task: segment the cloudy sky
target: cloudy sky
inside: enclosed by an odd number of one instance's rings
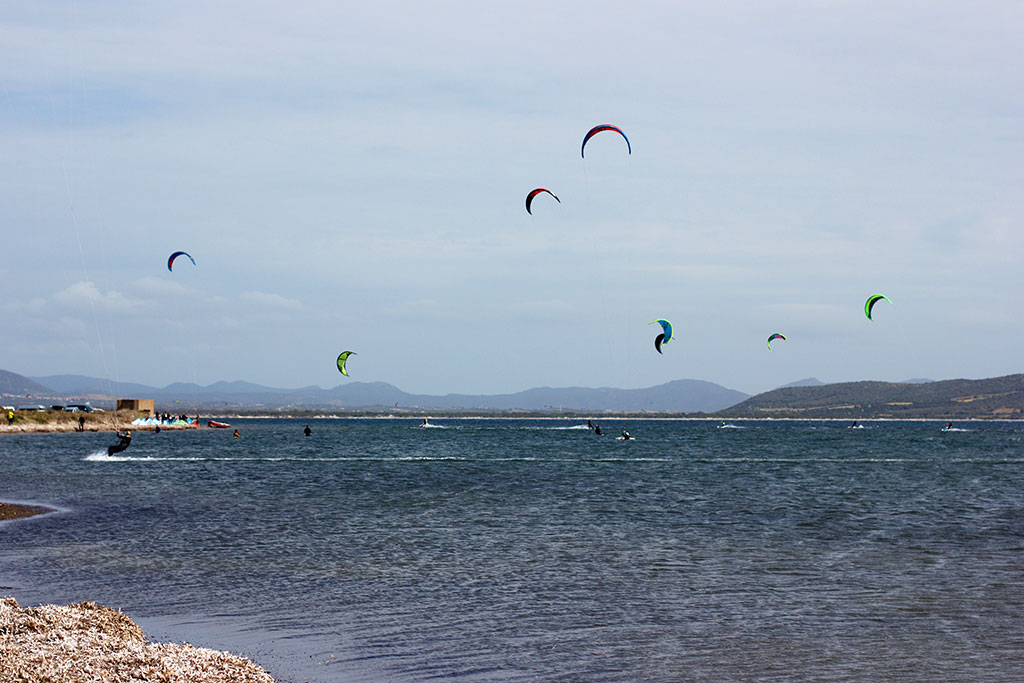
[[[734,2],[698,3],[245,2],[98,0],[0,3],[0,292],[0,367],[26,375],[78,373],[157,385],[239,379],[283,387],[383,380],[413,393],[502,393],[543,385],[642,387],[682,378],[704,379],[753,394],[810,375],[825,381],[978,378],[1024,371],[1024,58],[1024,5],[1007,2]],[[633,146],[606,132],[579,151],[585,131],[602,122],[621,126]],[[659,316],[674,322],[676,337],[659,356],[653,346]],[[523,199],[533,187],[549,187],[562,201],[541,196],[527,215]],[[167,272],[166,258],[180,248],[197,259]],[[355,350],[348,381],[334,367],[342,350]],[[887,295],[870,323],[861,309],[874,292]],[[764,341],[775,331],[788,336],[769,352]]]

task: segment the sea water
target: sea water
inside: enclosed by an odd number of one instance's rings
[[[736,421],[726,430],[709,421],[600,421],[601,437],[579,420],[434,420],[435,429],[419,429],[417,420],[349,419],[232,420],[233,430],[139,432],[126,452],[108,458],[109,433],[22,434],[0,436],[0,500],[50,505],[59,512],[0,525],[0,594],[14,595],[22,605],[92,601],[124,610],[156,640],[186,642],[249,655],[281,681],[574,680],[886,679],[964,681],[1024,679],[1024,427],[1019,423],[961,423],[962,432],[941,432],[939,422],[869,422],[856,431],[839,422]],[[636,440],[614,440],[624,427]]]

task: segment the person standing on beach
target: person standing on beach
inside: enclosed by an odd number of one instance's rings
[[[10,425],[13,424],[15,416],[14,417],[14,413],[12,410],[8,410],[7,413],[8,424]]]
[[[309,437],[311,434],[311,430],[308,424],[307,424],[303,430],[306,437]]]
[[[79,416],[78,421],[78,431],[80,432],[84,432],[85,419],[84,416]]]

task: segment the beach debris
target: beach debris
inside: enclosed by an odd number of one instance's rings
[[[102,682],[119,683],[158,681],[172,683],[200,681],[207,683],[273,683],[274,679],[262,668],[243,657],[185,644],[159,644],[147,642],[143,630],[122,612],[89,601],[67,606],[49,605],[21,608],[13,597],[3,597],[0,604],[0,683],[39,681],[69,683]]]

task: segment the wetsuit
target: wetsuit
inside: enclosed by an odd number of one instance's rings
[[[130,436],[122,434],[120,437],[119,443],[108,447],[108,455],[112,455],[124,451],[130,446],[131,440]]]

